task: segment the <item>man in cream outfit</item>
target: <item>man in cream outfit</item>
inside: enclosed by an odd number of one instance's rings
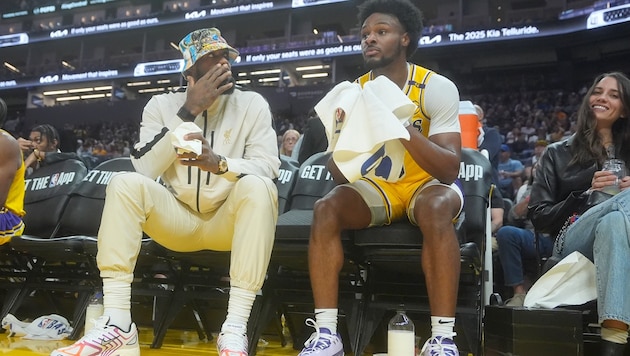
[[[96,321],[96,327],[73,345],[53,351],[53,356],[84,355],[139,355],[137,331],[130,314],[131,284],[143,231],[164,247],[177,251],[231,250],[230,279],[231,285],[227,316],[217,340],[217,348],[221,356],[247,356],[246,327],[256,293],[262,286],[271,254],[277,217],[277,190],[272,180],[278,176],[279,162],[276,137],[268,104],[259,94],[236,89],[230,66],[239,53],[227,43],[215,27],[193,31],[178,44],[185,60],[183,75],[188,81],[187,91],[154,96],[145,107],[142,119],[139,141],[132,152],[132,162],[137,172],[117,175],[110,182],[99,232],[97,261],[103,279],[104,315]],[[173,132],[181,132],[183,127],[189,131],[178,139],[200,144],[197,150],[176,150],[173,144]],[[161,177],[165,184],[156,183],[156,177]]]

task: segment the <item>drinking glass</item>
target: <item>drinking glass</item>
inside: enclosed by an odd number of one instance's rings
[[[607,186],[602,189],[603,192],[614,195],[620,192],[620,188],[619,184],[621,180],[626,174],[626,169],[624,161],[620,159],[610,159],[605,161],[601,170],[613,172],[617,179],[615,184]]]

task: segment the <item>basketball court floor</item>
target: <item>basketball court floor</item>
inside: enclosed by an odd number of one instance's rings
[[[200,341],[197,332],[193,330],[188,331],[178,330],[169,330],[160,349],[151,349],[150,346],[152,339],[152,330],[148,328],[140,328],[139,332],[142,356],[161,356],[180,355],[193,356],[202,355],[206,356],[211,355],[218,355],[215,340],[209,341]],[[52,350],[73,343],[69,340],[53,341],[26,340],[19,337],[8,337],[6,332],[0,335],[0,355],[13,356],[32,356],[49,355]],[[278,337],[265,335],[259,343],[257,351],[257,355],[264,356],[295,356],[299,351],[294,350],[291,343],[283,347]]]

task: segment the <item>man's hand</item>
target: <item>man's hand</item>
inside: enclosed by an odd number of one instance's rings
[[[223,93],[234,86],[233,82],[225,83],[230,78],[231,74],[230,67],[226,64],[218,64],[213,67],[204,75],[197,80],[191,76],[187,76],[188,85],[186,102],[182,106],[187,110],[195,117],[212,105],[217,98]]]
[[[184,140],[200,140],[202,143],[202,152],[199,156],[192,152],[178,154],[178,158],[181,164],[187,166],[196,166],[202,170],[217,174],[219,169],[218,165],[219,161],[219,156],[213,151],[208,142],[201,133],[189,133],[184,136]]]
[[[33,149],[34,147],[34,145],[32,141],[21,137],[17,139],[17,141],[21,150],[25,153],[26,153]]]

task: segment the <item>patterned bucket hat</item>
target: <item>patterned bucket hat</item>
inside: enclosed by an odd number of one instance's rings
[[[228,49],[230,63],[233,63],[239,55],[239,52],[228,44],[226,40],[221,36],[221,32],[216,28],[207,28],[193,31],[184,37],[179,44],[179,48],[182,53],[185,62],[182,72],[187,70],[194,65],[195,62],[206,54],[217,50]]]

